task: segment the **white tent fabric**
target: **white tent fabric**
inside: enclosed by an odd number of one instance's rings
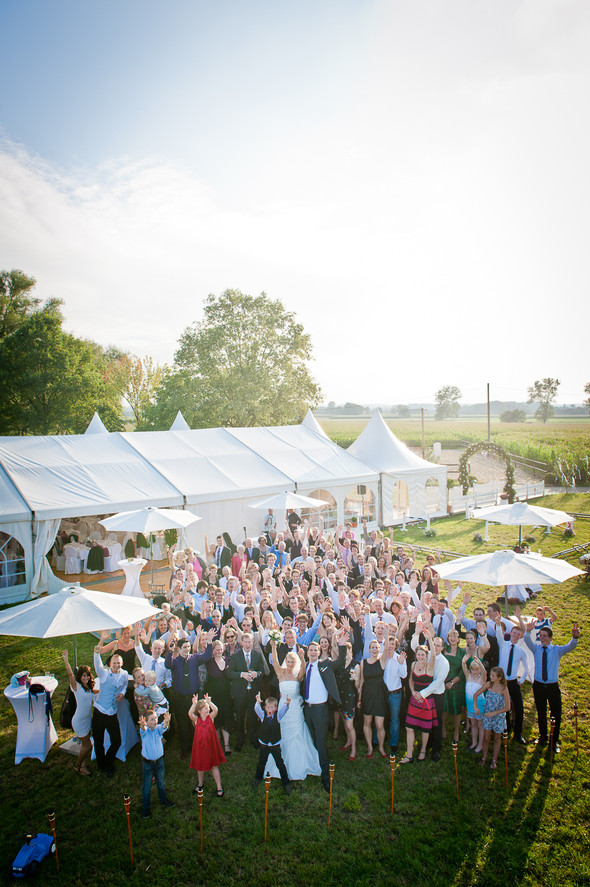
[[[94,415],[85,432],[85,434],[107,434],[109,433],[99,416],[97,412],[95,411]]]
[[[176,417],[170,428],[171,431],[190,430],[190,426],[189,426],[180,410],[178,410]]]
[[[375,410],[370,420],[355,442],[348,448],[348,452],[380,472],[382,477],[381,503],[382,507],[381,522],[388,525],[402,518],[396,513],[393,506],[395,486],[401,482],[407,486],[408,496],[408,517],[419,517],[436,516],[446,513],[447,490],[446,485],[447,467],[429,462],[414,453],[395,436],[384,420],[379,410]],[[435,478],[438,482],[438,495],[435,501],[427,502],[427,482]]]
[[[301,424],[302,425],[308,427],[312,430],[316,432],[329,439],[328,436],[319,423],[310,409],[309,408]]]
[[[284,426],[270,429],[203,429],[160,432],[102,433],[57,436],[0,438],[0,531],[14,536],[24,548],[27,584],[11,590],[11,601],[54,588],[55,580],[44,557],[52,544],[61,520],[111,514],[152,505],[158,507],[184,507],[203,518],[202,522],[187,529],[187,543],[201,551],[204,533],[212,540],[218,532],[226,530],[235,538],[260,532],[260,516],[247,506],[263,497],[287,490],[310,494],[317,489],[327,490],[337,503],[338,521],[343,522],[347,495],[360,484],[368,486],[377,501],[379,474],[316,431],[304,426]],[[8,600],[3,588],[1,601]]]

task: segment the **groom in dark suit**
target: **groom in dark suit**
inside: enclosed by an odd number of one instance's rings
[[[257,737],[257,720],[254,709],[257,694],[261,686],[261,676],[264,668],[262,654],[258,651],[253,649],[253,635],[247,632],[242,635],[242,648],[234,653],[230,659],[228,666],[228,678],[230,682],[230,692],[234,702],[237,726],[237,734],[236,751],[241,751],[245,738],[245,724],[247,724],[248,738],[254,748],[259,749]]]
[[[330,699],[337,704],[341,702],[333,668],[335,663],[330,659],[319,660],[320,650],[319,644],[313,641],[309,644],[307,651],[308,664],[301,688],[303,698],[305,702],[305,719],[311,734],[312,740],[318,752],[323,786],[329,792],[329,760],[327,744],[329,713],[328,703]],[[344,662],[346,653],[345,640],[340,647],[339,664]]]

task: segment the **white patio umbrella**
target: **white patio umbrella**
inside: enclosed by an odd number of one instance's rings
[[[283,510],[299,508],[322,507],[329,504],[323,500],[306,496],[290,491],[286,491],[274,495],[257,503],[250,504],[249,507],[257,509],[268,508],[279,510]]]
[[[145,600],[72,586],[63,588],[53,594],[32,600],[0,612],[0,635],[44,638],[74,635],[74,664],[76,660],[75,635],[85,633],[123,627],[139,622],[159,611]]]
[[[507,525],[519,525],[519,544],[522,543],[522,526],[536,526],[540,525],[549,527],[572,522],[573,518],[565,512],[558,510],[532,505],[527,502],[519,502],[511,504],[505,504],[480,508],[473,511],[470,516],[473,519],[478,519],[495,522]]]
[[[162,509],[152,506],[147,506],[137,510],[118,513],[98,522],[110,531],[137,532],[150,535],[151,582],[153,583],[153,549],[151,537],[152,533],[168,529],[183,529],[195,522],[203,519],[190,512],[176,509]]]
[[[535,554],[520,554],[510,550],[499,550],[490,553],[459,558],[436,566],[436,570],[442,578],[473,582],[497,587],[534,582],[540,584],[558,584],[577,575],[582,575],[582,571],[565,561],[554,558],[548,558]],[[508,598],[506,594],[506,612],[508,607]]]

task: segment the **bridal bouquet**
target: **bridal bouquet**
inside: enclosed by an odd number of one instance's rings
[[[278,645],[281,641],[281,634],[280,630],[276,629],[273,629],[269,631],[269,637],[270,641],[274,641]]]

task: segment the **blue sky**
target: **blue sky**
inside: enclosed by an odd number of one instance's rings
[[[567,342],[587,306],[589,177],[587,173],[590,6],[569,0],[365,0],[282,2],[81,2],[4,0],[0,4],[0,267],[20,267],[37,277],[39,296],[62,296],[69,330],[169,363],[183,327],[199,319],[203,298],[230,287],[280,298],[313,336],[315,361],[312,367],[327,400],[395,403],[430,399],[441,384],[459,384],[467,401],[483,400],[488,380],[493,398],[522,400],[531,381],[549,375],[562,379],[559,402],[580,401],[590,374],[583,348]]]

